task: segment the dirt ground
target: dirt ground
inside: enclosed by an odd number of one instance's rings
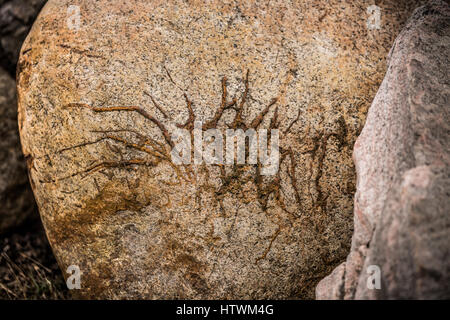
[[[34,219],[19,229],[17,229],[10,233],[0,236],[0,299],[69,299],[70,295],[60,270],[54,257],[48,242],[42,225],[39,219]]]

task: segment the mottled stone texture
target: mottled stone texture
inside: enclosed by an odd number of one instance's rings
[[[366,124],[354,147],[354,156],[357,173],[357,191],[355,197],[355,231],[352,242],[352,248],[346,262],[340,265],[331,275],[320,282],[316,290],[317,298],[324,299],[450,299],[450,144],[450,6],[442,1],[433,1],[428,5],[417,9],[397,39],[390,54],[388,71],[369,111]],[[370,290],[367,286],[368,275],[367,267],[371,265],[378,265],[381,270],[381,290]]]
[[[328,1],[324,8],[319,1],[298,1],[293,4],[282,1],[74,1],[60,0],[47,3],[23,46],[18,67],[19,123],[24,153],[29,157],[29,168],[35,194],[50,243],[63,270],[70,265],[79,265],[83,274],[80,298],[313,298],[315,284],[345,258],[350,246],[355,176],[351,157],[353,144],[364,122],[366,113],[385,72],[385,58],[400,27],[411,13],[415,1],[376,1],[382,10],[381,30],[367,30],[367,1],[356,2]],[[282,158],[279,173],[274,176],[261,177],[259,166],[174,166],[169,155],[173,142],[169,136],[178,125],[191,130],[194,119],[203,121],[205,128],[279,128]],[[80,5],[80,27],[69,29],[67,7],[74,4]]]
[[[46,0],[0,0],[0,67],[7,71],[10,75],[14,77],[21,46],[27,35],[36,17]]]
[[[34,198],[28,182],[25,160],[24,160],[20,145],[17,121],[17,108],[15,82],[6,71],[0,68],[0,169],[0,233],[5,231],[20,224],[32,213],[35,208]]]

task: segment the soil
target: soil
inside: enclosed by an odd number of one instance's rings
[[[64,279],[58,266],[46,237],[44,229],[39,219],[35,219],[22,226],[22,227],[0,237],[0,299],[66,299],[70,298],[70,293],[66,286]]]

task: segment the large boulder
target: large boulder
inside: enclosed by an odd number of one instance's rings
[[[19,225],[36,211],[36,207],[32,191],[29,185],[26,167],[26,163],[21,150],[17,120],[16,83],[7,72],[0,68],[0,170],[0,233],[4,232]]]
[[[352,248],[346,262],[333,271],[331,275],[320,282],[316,291],[318,299],[450,299],[450,293],[450,130],[450,6],[442,1],[434,1],[416,10],[394,44],[389,59],[389,69],[369,111],[366,124],[354,147],[354,156],[357,173],[357,191],[355,197],[355,230],[352,242]],[[379,286],[375,285],[379,276]]]
[[[323,9],[314,1],[283,2],[235,1],[94,1],[80,0],[75,8],[72,1],[60,0],[47,2],[23,47],[18,67],[19,124],[24,152],[28,158],[32,185],[49,239],[62,270],[74,264],[82,271],[79,297],[89,298],[313,298],[315,284],[344,259],[350,247],[355,176],[351,157],[353,144],[364,122],[367,110],[383,77],[386,55],[400,27],[411,11],[414,1],[379,1],[379,11],[365,3],[331,1]],[[175,141],[171,135],[183,127],[191,135],[196,121],[201,121],[200,134],[207,129],[279,129],[280,169],[271,175],[263,175],[261,163],[240,165],[175,164],[171,156]]]

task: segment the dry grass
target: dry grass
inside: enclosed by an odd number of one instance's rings
[[[70,295],[47,240],[42,225],[39,221],[35,221],[14,232],[0,236],[0,299],[69,299]]]

